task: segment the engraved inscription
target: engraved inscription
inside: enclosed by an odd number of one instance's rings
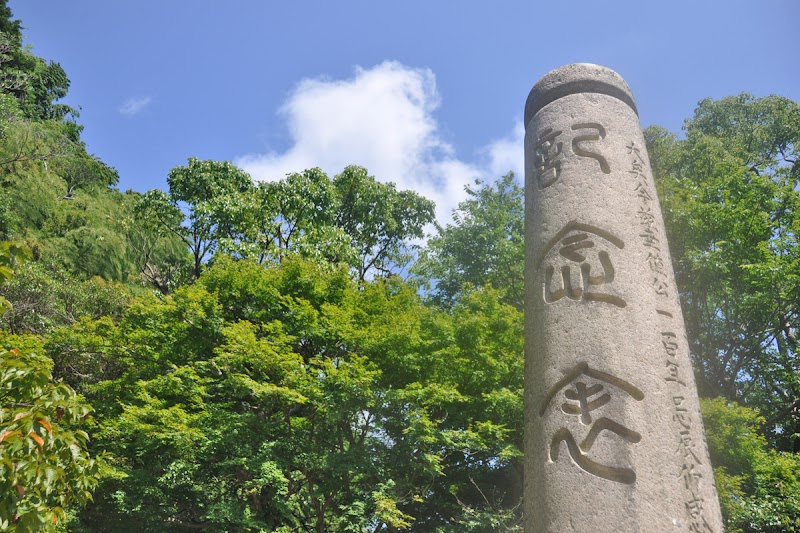
[[[680,366],[677,359],[678,345],[675,340],[677,336],[672,332],[666,331],[661,333],[662,337],[662,345],[666,358],[666,366],[668,370],[668,374],[665,378],[665,381],[670,382],[674,382],[685,387],[686,383],[680,378]]]
[[[603,174],[611,174],[611,169],[607,159],[598,149],[597,144],[606,137],[606,130],[604,126],[595,122],[579,122],[572,125],[569,131],[558,130],[548,127],[537,133],[534,152],[534,174],[539,189],[547,188],[557,182],[561,176],[562,162],[571,155],[593,159],[597,161]],[[563,135],[565,141],[558,139]],[[564,142],[568,142],[565,150]]]
[[[575,382],[575,389],[568,389],[563,392],[568,400],[578,400],[578,405],[567,403],[562,404],[562,412],[569,414],[577,414],[581,415],[581,422],[586,425],[592,422],[590,411],[594,410],[604,405],[609,402],[611,398],[609,394],[604,394],[594,400],[590,400],[591,397],[603,391],[604,387],[600,384],[596,384],[588,387],[582,382]]]
[[[600,409],[613,400],[613,394],[624,400],[624,396],[605,388],[608,384],[620,390],[635,400],[640,402],[644,397],[643,392],[630,383],[613,375],[590,368],[586,362],[578,364],[551,388],[543,401],[539,414],[543,417],[548,406],[560,391],[568,401],[561,404],[561,411],[566,414],[578,416],[582,425],[590,426],[586,436],[579,444],[568,427],[561,427],[555,433],[551,441],[549,452],[550,460],[554,462],[558,459],[562,442],[566,444],[567,449],[574,462],[586,472],[611,481],[628,484],[634,483],[636,479],[634,468],[606,465],[594,460],[588,455],[595,442],[603,432],[610,432],[620,437],[624,441],[631,444],[639,443],[642,438],[640,434],[605,416],[593,420],[591,412]]]
[[[561,442],[565,442],[570,455],[577,465],[589,473],[608,480],[628,484],[634,483],[636,479],[635,471],[630,468],[608,466],[594,461],[586,455],[590,450],[597,436],[605,429],[618,435],[628,442],[637,444],[641,439],[641,435],[607,418],[601,418],[591,428],[589,434],[579,446],[572,435],[566,428],[560,428],[556,433],[551,443],[550,452],[551,461],[556,461],[559,455]]]
[[[615,270],[608,250],[623,249],[625,243],[611,233],[589,225],[573,221],[564,226],[546,246],[540,259],[537,263],[538,270],[544,262],[543,298],[546,303],[554,303],[565,297],[571,300],[589,302],[603,302],[622,308],[626,307],[626,301],[612,292],[609,287],[615,278]]]
[[[686,489],[693,490],[697,490],[699,487],[699,483],[703,476],[695,467],[693,463],[683,464],[680,474],[679,475],[683,480]]]
[[[703,479],[702,473],[698,467],[703,464],[696,450],[696,445],[693,435],[693,427],[692,420],[681,389],[675,389],[682,394],[673,394],[672,399],[673,406],[672,415],[673,424],[676,430],[676,448],[675,452],[678,456],[681,464],[680,470],[676,473],[676,477],[682,480],[686,494],[685,506],[689,525],[688,530],[694,532],[710,532],[711,529],[703,513],[703,501],[700,496]],[[686,383],[681,379],[680,368],[678,360],[680,346],[676,341],[677,335],[670,331],[661,331],[661,343],[667,364],[668,372],[663,380],[676,384],[672,386],[686,387]]]
[[[658,234],[656,217],[651,205],[654,201],[654,197],[651,193],[645,172],[646,164],[640,150],[633,141],[625,145],[631,158],[631,166],[629,172],[635,183],[633,189],[639,199],[639,205],[637,213],[641,232],[639,236],[643,245],[648,248],[646,261],[651,273],[651,284],[656,294],[666,297],[668,293],[667,274],[661,253],[663,247]]]
[[[571,130],[595,130],[596,133],[590,134],[584,134],[575,136],[572,141],[572,148],[574,153],[579,156],[594,158],[598,161],[602,171],[606,174],[610,174],[611,170],[606,158],[600,154],[584,148],[580,144],[581,142],[598,141],[605,138],[606,134],[605,128],[600,123],[580,123],[572,126]]]
[[[563,142],[556,142],[556,138],[563,132],[559,130],[555,131],[551,128],[547,128],[541,132],[537,136],[535,155],[536,167],[536,172],[539,188],[542,189],[551,185],[557,181],[560,175],[562,150]]]
[[[689,527],[689,531],[693,533],[708,533],[713,531],[703,515],[703,505],[704,501],[703,498],[696,494],[692,494],[691,498],[685,502],[686,511],[689,516],[691,521]]]

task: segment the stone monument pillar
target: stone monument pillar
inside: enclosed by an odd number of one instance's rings
[[[612,70],[592,64],[573,64],[548,72],[532,88],[525,107],[526,254],[525,485],[525,532],[722,532],[722,520],[706,444],[685,332],[661,213],[634,100],[626,82]]]

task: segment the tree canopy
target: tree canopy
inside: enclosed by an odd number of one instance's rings
[[[474,182],[448,224],[435,224],[433,202],[354,165],[331,177],[317,167],[258,183],[230,162],[191,158],[169,171],[166,190],[119,192],[117,170],[86,149],[75,111],[60,103],[70,84],[61,66],[31,53],[5,0],[0,0],[0,529],[12,531],[88,531],[461,532],[521,531],[523,408],[523,188],[513,174]],[[742,95],[700,102],[681,134],[651,126],[645,133],[662,204],[703,408],[709,446],[728,531],[800,531],[800,368],[798,361],[800,171],[797,166],[800,107],[784,97]]]
[[[476,187],[466,187],[468,199],[460,204],[453,214],[453,221],[445,226],[438,226],[436,235],[429,239],[427,248],[417,265],[416,270],[423,278],[436,280],[432,290],[434,300],[443,304],[451,303],[463,292],[465,287],[493,287],[501,292],[503,301],[520,309],[523,305],[524,223],[524,191],[511,172],[493,183],[475,182]]]
[[[800,248],[797,237],[800,226],[800,173],[797,162],[800,151],[800,106],[791,100],[775,96],[759,98],[746,94],[714,101],[701,101],[693,118],[686,122],[684,140],[656,127],[647,132],[656,178],[663,200],[665,217],[699,385],[704,395],[724,397],[742,404],[759,408],[767,418],[769,438],[780,448],[800,453],[800,391],[797,336],[800,313]]]

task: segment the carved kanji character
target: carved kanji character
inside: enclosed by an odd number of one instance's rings
[[[535,155],[535,173],[540,189],[546,188],[556,182],[560,175],[561,168],[562,142],[555,142],[556,138],[563,132],[559,130],[555,131],[551,128],[547,128],[541,132],[537,136]]]
[[[580,123],[572,126],[571,130],[582,130],[586,129],[595,130],[595,133],[589,134],[576,135],[572,141],[572,149],[575,154],[582,157],[589,157],[597,160],[602,171],[607,175],[611,172],[610,167],[605,157],[598,153],[587,149],[580,144],[590,141],[597,141],[605,138],[606,134],[605,128],[601,124],[595,123]]]

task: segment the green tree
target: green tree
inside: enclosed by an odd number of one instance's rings
[[[74,109],[66,105],[55,102],[66,96],[70,83],[63,68],[57,62],[49,62],[32,54],[28,48],[22,45],[21,23],[12,19],[12,13],[7,4],[7,0],[1,0],[0,5],[0,90],[15,97],[26,117],[35,120],[55,120],[59,121],[78,115]],[[73,141],[81,129],[73,124]]]
[[[51,161],[67,156],[71,149],[74,149],[75,142],[70,139],[70,127],[63,123],[51,121],[33,121],[24,117],[16,101],[8,95],[0,93],[0,169],[5,183],[9,180],[8,175],[20,170],[21,165],[32,162],[42,162],[46,165]]]
[[[800,149],[800,106],[791,100],[775,96],[756,98],[746,94],[714,101],[701,101],[693,118],[685,124],[685,140],[653,127],[646,132],[653,165],[663,201],[663,209],[700,392],[759,407],[769,421],[767,428],[771,441],[781,448],[800,452],[800,371],[797,354],[797,332],[800,307],[800,247],[798,241],[800,194],[797,156]]]
[[[91,500],[91,492],[98,483],[99,463],[87,451],[89,436],[81,427],[91,410],[70,387],[53,381],[50,372],[52,362],[49,358],[36,354],[36,342],[28,339],[4,336],[0,353],[0,529],[7,531],[54,531],[57,523],[67,518],[67,511],[72,507],[81,506]]]
[[[709,448],[727,532],[734,533],[779,532],[800,531],[800,457],[795,453],[779,452],[770,449],[761,432],[766,421],[756,410],[731,403],[722,398],[701,400]]]
[[[74,272],[85,279],[98,274],[110,280],[125,280],[134,268],[128,261],[124,225],[129,209],[123,205],[123,196],[113,188],[119,178],[116,171],[88,153],[82,141],[70,139],[67,124],[52,120],[31,120],[23,117],[13,103],[5,116],[0,115],[0,226],[5,237],[27,241],[37,257]],[[7,96],[0,96],[0,112],[9,101]]]
[[[426,307],[414,288],[395,277],[357,282],[345,264],[335,269],[293,256],[266,266],[219,256],[193,285],[179,288],[167,297],[146,297],[130,306],[120,322],[87,319],[53,333],[47,346],[60,376],[86,394],[96,407],[94,445],[109,450],[113,473],[103,480],[96,502],[80,514],[81,526],[93,531],[182,530],[201,527],[209,531],[398,531],[413,528],[443,531],[492,531],[516,524],[521,491],[519,468],[522,421],[522,324],[520,312],[499,302],[495,292],[476,291],[448,314]]]
[[[260,263],[280,262],[291,253],[322,263],[337,264],[342,261],[347,262],[354,255],[345,233],[333,225],[333,216],[339,204],[335,188],[326,174],[316,167],[299,173],[290,173],[281,181],[260,183],[254,191],[242,194],[230,201],[220,205],[216,213],[226,217],[229,226],[235,229],[225,243],[225,250],[240,257],[256,259]]]
[[[82,505],[91,499],[91,492],[98,482],[98,463],[87,453],[88,435],[79,426],[90,411],[70,387],[53,381],[51,374],[52,360],[36,353],[41,347],[35,339],[3,335],[0,341],[0,528],[5,531],[54,531],[57,523],[66,519],[69,506]],[[30,253],[27,248],[4,241],[0,246],[0,284],[6,283],[13,274],[12,267]],[[2,298],[2,313],[10,309],[8,301]]]
[[[357,278],[363,281],[369,274],[387,276],[406,266],[411,259],[411,240],[424,238],[424,227],[434,221],[434,203],[411,191],[397,191],[393,183],[380,183],[361,166],[349,166],[332,180],[339,197],[338,207],[334,220],[337,227],[341,228],[351,239],[351,245],[358,253],[358,263],[354,265]]]
[[[185,234],[181,225],[184,216],[180,209],[172,203],[164,191],[152,190],[144,194],[135,193],[131,191],[126,194],[130,207],[131,216],[126,224],[130,255],[144,281],[166,295],[188,279],[192,260],[184,238]]]
[[[437,303],[451,305],[463,292],[465,286],[478,287],[490,286],[500,291],[502,300],[522,310],[523,302],[524,228],[524,191],[517,182],[512,172],[492,183],[476,182],[476,188],[465,187],[469,198],[460,204],[453,214],[453,221],[444,227],[438,226],[438,233],[431,238],[414,270],[424,278],[433,280],[432,296]]]
[[[70,152],[55,160],[55,172],[62,176],[66,184],[66,192],[62,199],[73,199],[77,189],[93,187],[107,188],[116,185],[120,179],[116,170],[102,162],[98,157],[88,154],[83,143],[71,143]]]
[[[233,230],[223,217],[216,216],[220,211],[220,203],[231,201],[236,194],[248,191],[254,186],[248,174],[229,162],[222,162],[190,158],[187,165],[173,168],[168,175],[169,197],[167,202],[175,206],[186,205],[188,212],[188,224],[180,228],[180,235],[187,244],[193,257],[192,277],[196,279],[200,274],[204,260],[218,248],[220,238],[229,236]],[[165,208],[162,203],[158,208]]]
[[[281,261],[292,253],[321,264],[336,265],[343,262],[351,267],[355,278],[363,281],[369,277],[386,276],[403,269],[408,263],[415,248],[411,241],[423,238],[424,227],[433,221],[434,203],[411,191],[397,191],[393,183],[380,183],[362,167],[350,166],[332,180],[318,168],[290,174],[280,181],[260,183],[256,188],[216,197],[208,203],[206,211],[217,226],[226,230],[219,241],[219,249],[238,257],[255,259],[260,263]]]

